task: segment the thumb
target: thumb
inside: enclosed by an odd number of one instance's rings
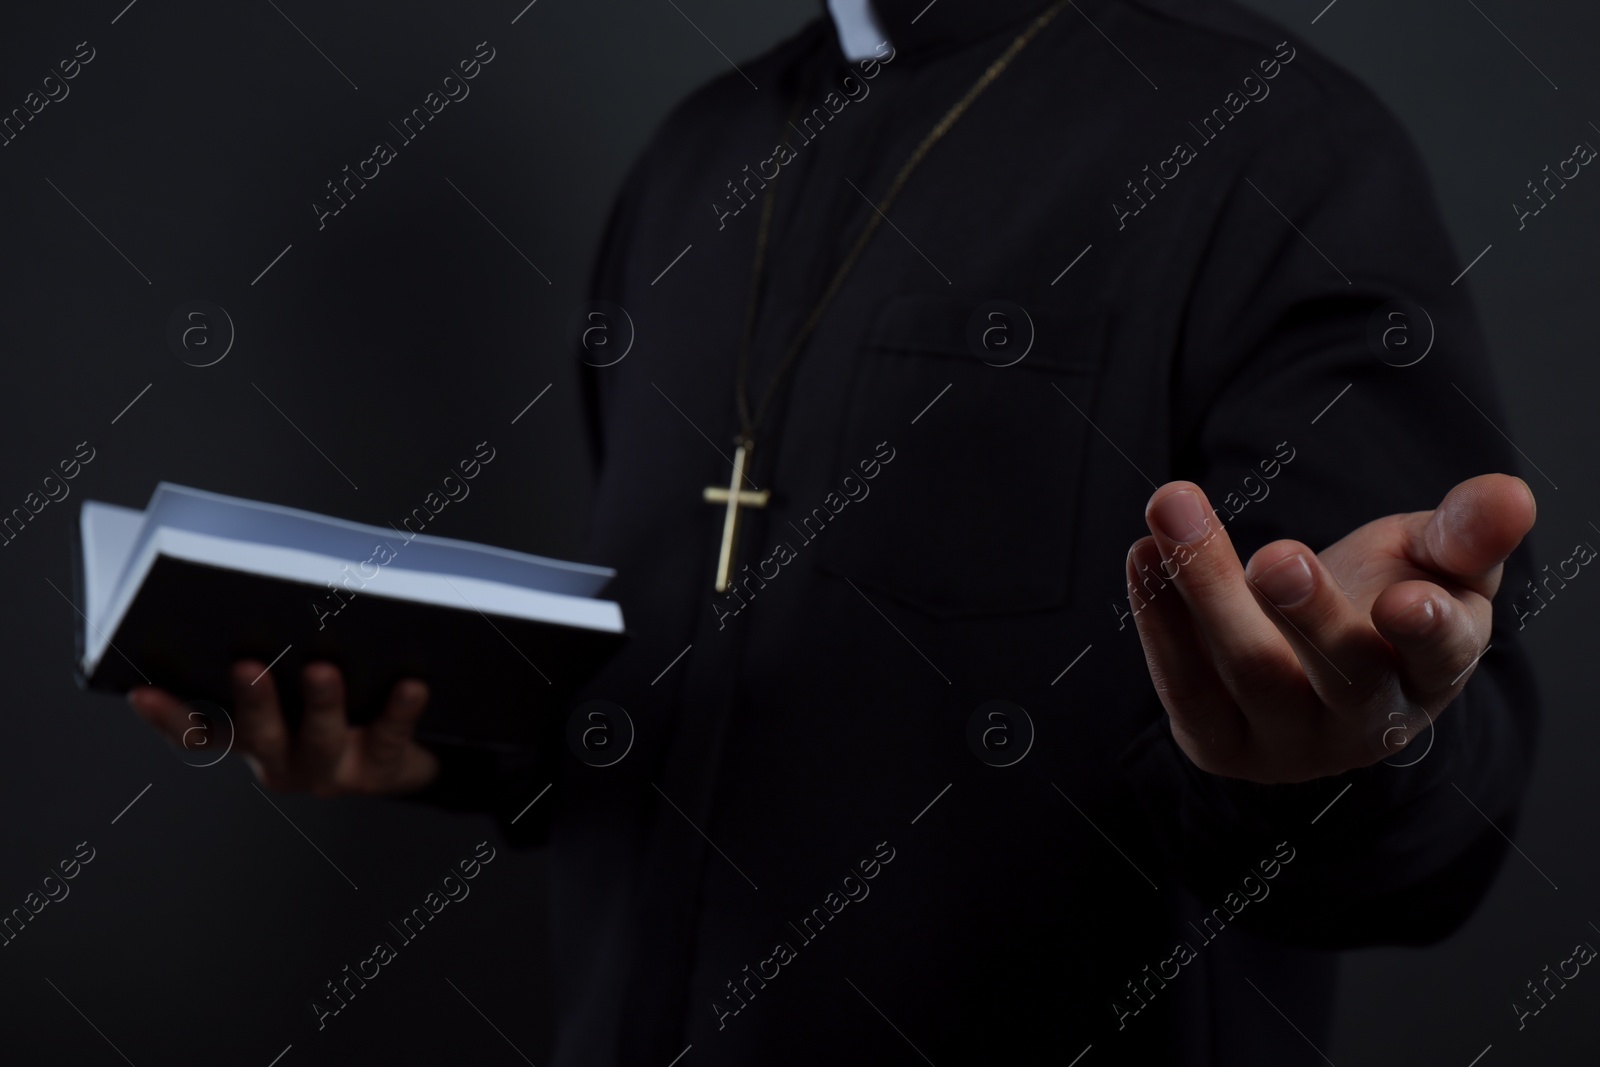
[[[1406,553],[1413,563],[1425,570],[1452,578],[1490,596],[1499,583],[1499,567],[1529,533],[1536,518],[1536,502],[1530,487],[1518,477],[1501,474],[1485,474],[1463,481],[1450,490],[1435,510],[1409,516]]]

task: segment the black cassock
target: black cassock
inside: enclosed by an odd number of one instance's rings
[[[865,68],[845,62],[827,19],[700,90],[673,112],[624,183],[599,259],[593,295],[625,309],[636,339],[620,363],[586,370],[599,468],[589,554],[609,566],[634,639],[585,694],[621,705],[637,734],[625,759],[603,768],[576,758],[558,721],[547,749],[492,770],[457,752],[428,799],[515,816],[552,780],[555,786],[506,833],[550,850],[559,1065],[652,1064],[735,1064],[1068,1062],[1093,1043],[1093,1063],[1316,1064],[1331,1014],[1337,948],[1436,940],[1460,924],[1489,885],[1512,821],[1531,758],[1537,698],[1513,635],[1503,631],[1438,729],[1386,762],[1336,779],[1266,787],[1202,774],[1174,746],[1128,612],[1123,563],[1155,483],[1191,478],[1216,502],[1242,555],[1285,535],[1321,548],[1375,516],[1432,507],[1459,478],[1513,468],[1478,327],[1420,161],[1395,120],[1365,89],[1280,29],[1232,5],[1204,0],[1076,0],[1024,49],[924,160],[824,317],[762,427],[750,479],[773,498],[744,516],[733,595],[712,592],[724,514],[701,490],[728,484],[737,419],[733,383],[766,177],[780,176],[750,370],[756,396],[901,165],[925,134],[1045,5],[880,0],[893,55]],[[1497,612],[1503,630],[1529,567],[1517,556]]]

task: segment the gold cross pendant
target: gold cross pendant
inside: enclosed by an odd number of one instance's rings
[[[732,477],[728,488],[708,487],[703,490],[704,502],[726,505],[726,509],[720,553],[715,583],[715,592],[726,593],[731,583],[741,507],[764,508],[770,499],[770,490],[751,491],[742,489],[747,465],[753,445],[746,441],[740,441],[735,453]]]

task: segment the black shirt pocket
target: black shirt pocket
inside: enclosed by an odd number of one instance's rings
[[[838,460],[848,466],[886,442],[894,457],[877,473],[871,498],[861,501],[850,521],[820,547],[819,566],[938,618],[953,618],[1028,612],[1060,607],[1071,599],[1071,557],[1095,380],[1109,329],[1105,311],[1024,311],[1011,304],[996,318],[989,304],[937,295],[892,297],[879,312],[857,365],[846,406]]]

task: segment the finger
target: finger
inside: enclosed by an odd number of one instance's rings
[[[1279,540],[1261,548],[1251,559],[1244,572],[1267,607],[1267,615],[1294,651],[1308,680],[1324,704],[1337,709],[1354,710],[1367,708],[1375,698],[1392,696],[1395,683],[1391,654],[1367,615],[1355,606],[1328,569],[1308,546],[1294,540]]]
[[[1401,663],[1401,672],[1408,692],[1423,701],[1453,693],[1463,686],[1485,648],[1490,626],[1490,602],[1467,591],[1459,599],[1435,583],[1416,580],[1391,585],[1374,602],[1371,613],[1375,628],[1392,646]]]
[[[1146,518],[1164,558],[1163,574],[1174,582],[1209,650],[1216,673],[1252,724],[1281,716],[1289,708],[1304,708],[1310,686],[1296,656],[1256,599],[1225,529],[1198,487],[1188,482],[1173,482],[1158,489],[1147,507]]]
[[[1492,596],[1499,586],[1501,564],[1529,533],[1536,519],[1536,503],[1530,488],[1519,478],[1501,474],[1488,474],[1469,479],[1452,488],[1433,512],[1420,512],[1406,517],[1406,555],[1421,568],[1452,578],[1486,596]]]
[[[311,663],[306,666],[302,674],[305,707],[291,762],[295,774],[311,785],[330,784],[345,747],[349,732],[342,675],[338,669],[328,663]]]
[[[1153,537],[1142,538],[1131,547],[1126,563],[1129,600],[1152,682],[1171,721],[1174,737],[1198,767],[1211,773],[1226,773],[1239,757],[1246,742],[1246,721],[1214,670],[1209,654],[1182,599],[1162,574],[1160,548]]]
[[[235,728],[239,749],[251,764],[258,778],[269,783],[280,781],[286,776],[289,747],[288,733],[280,707],[273,676],[267,671],[265,663],[244,659],[233,666],[232,675],[236,721]]]
[[[191,724],[188,716],[192,709],[186,704],[164,690],[151,686],[139,686],[130,690],[126,696],[139,717],[160,733],[170,742],[176,745],[182,745],[182,734]]]
[[[408,750],[413,741],[414,728],[426,707],[428,696],[428,687],[417,679],[403,679],[395,685],[382,712],[364,731],[365,754],[376,764],[395,763]]]

